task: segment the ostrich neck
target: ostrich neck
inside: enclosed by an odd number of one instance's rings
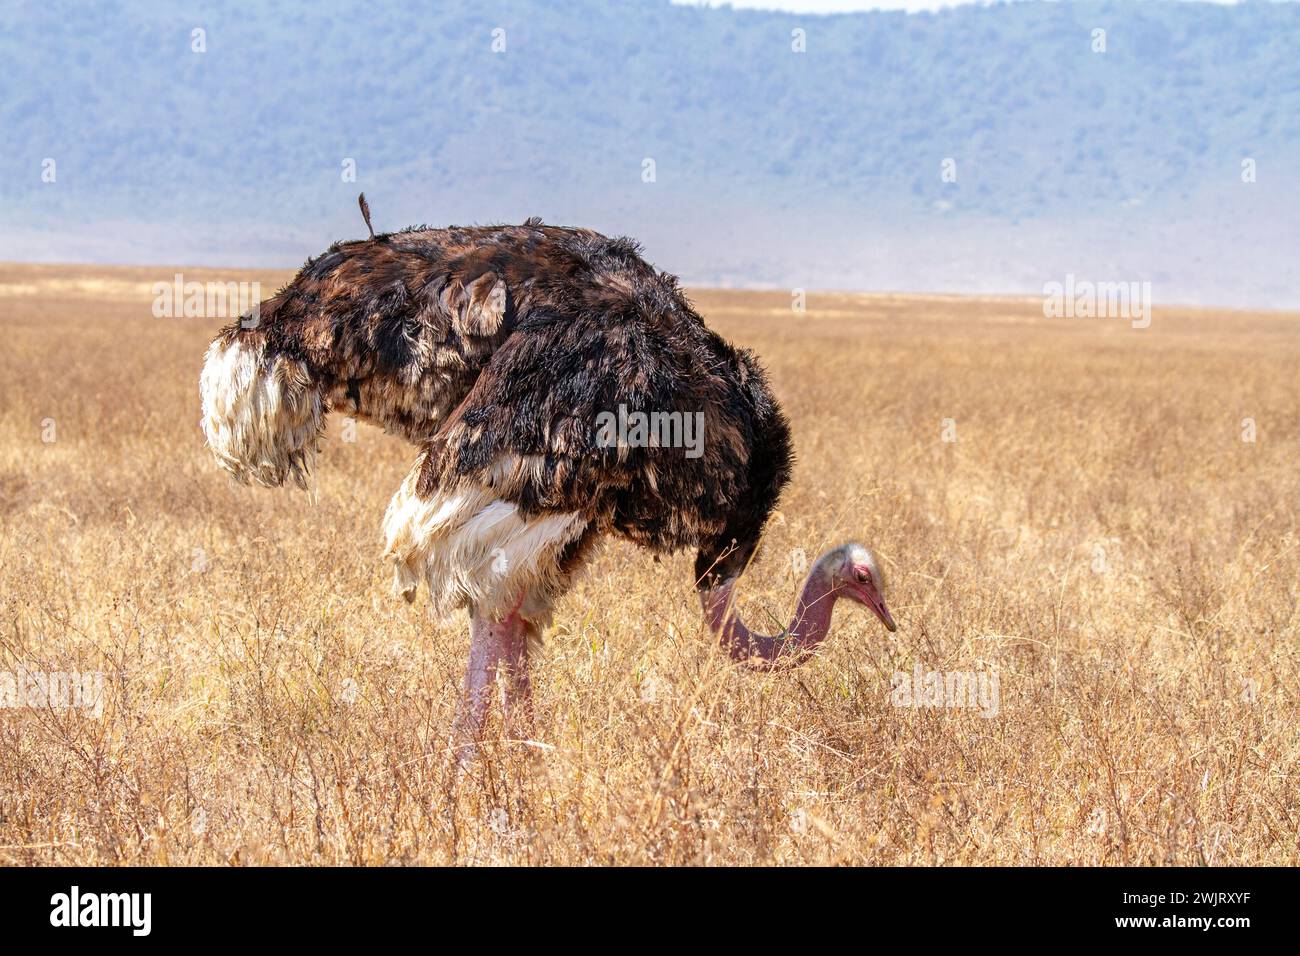
[[[759,669],[769,669],[800,664],[809,658],[828,633],[834,603],[837,597],[826,573],[820,566],[815,566],[803,585],[791,624],[779,634],[770,636],[753,632],[745,625],[732,605],[734,580],[700,594],[708,624],[733,659]]]

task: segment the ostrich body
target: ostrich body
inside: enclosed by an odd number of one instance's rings
[[[521,226],[413,229],[333,245],[253,313],[221,331],[209,347],[201,379],[204,432],[217,461],[244,483],[305,485],[329,410],[351,415],[409,439],[420,453],[384,516],[385,556],[395,567],[394,589],[411,601],[422,583],[439,615],[467,608],[471,621],[470,659],[453,736],[462,753],[472,752],[495,686],[501,687],[507,725],[524,734],[531,728],[528,658],[558,599],[602,535],[617,534],[657,553],[698,548],[695,576],[707,622],[733,659],[764,669],[801,663],[827,635],[833,603],[842,596],[868,606],[893,631],[877,562],[865,547],[847,544],[822,555],[808,575],[791,626],[775,638],[752,633],[733,611],[732,591],[791,472],[790,429],[752,352],[734,348],[707,328],[671,277],[646,264],[634,242],[530,220]],[[703,441],[694,450],[645,440],[602,438],[599,416],[614,410],[695,417]]]

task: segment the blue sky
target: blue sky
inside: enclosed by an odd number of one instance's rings
[[[745,8],[788,11],[798,13],[843,13],[874,10],[902,10],[913,11],[938,9],[978,0],[877,0],[871,3],[860,0],[673,0],[679,3],[719,6],[729,5],[736,8]]]
[[[910,12],[933,10],[974,3],[985,5],[1006,0],[672,0],[678,3],[757,9],[819,14],[877,10],[904,10]],[[1239,0],[1207,0],[1211,2],[1233,4]],[[1294,0],[1282,0],[1289,3]]]
[[[876,0],[872,3],[861,0],[672,0],[676,2],[691,5],[724,6],[728,5],[737,8],[788,11],[798,13],[843,13],[876,10],[905,10],[909,11],[934,10],[974,2],[981,0]]]

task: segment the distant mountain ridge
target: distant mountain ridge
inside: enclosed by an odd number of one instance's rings
[[[885,12],[819,17],[651,3],[439,3],[423,11],[382,1],[331,12],[325,4],[292,2],[249,13],[236,4],[123,3],[23,3],[0,10],[0,54],[10,69],[0,92],[0,177],[5,193],[0,258],[291,265],[337,238],[364,235],[354,196],[365,188],[380,230],[421,222],[519,221],[532,214],[641,238],[651,259],[692,283],[1032,293],[1065,276],[1151,281],[1156,300],[1300,307],[1300,4],[1025,2],[914,15]],[[55,182],[41,181],[47,159],[54,159]]]

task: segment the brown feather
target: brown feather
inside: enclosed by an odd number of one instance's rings
[[[363,192],[361,192],[358,198],[359,206],[368,229],[371,239],[375,239],[375,235],[371,221],[371,215],[368,202]]]

